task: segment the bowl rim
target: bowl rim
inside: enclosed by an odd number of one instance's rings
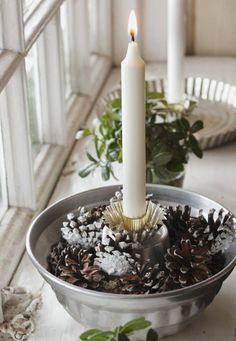
[[[120,189],[121,185],[111,185],[94,188],[68,196],[58,200],[43,210],[31,223],[27,232],[26,239],[26,249],[29,257],[32,263],[42,276],[50,281],[50,285],[54,282],[64,289],[79,294],[86,294],[95,297],[110,299],[120,299],[133,300],[139,298],[143,298],[147,299],[172,297],[188,294],[192,291],[196,291],[213,283],[230,273],[236,264],[236,254],[229,264],[216,274],[198,283],[186,287],[164,292],[149,294],[124,294],[108,293],[84,288],[71,284],[57,277],[51,273],[44,267],[37,260],[31,247],[31,236],[35,225],[42,216],[51,209],[62,203],[63,201],[71,199],[74,197],[85,194],[89,192],[98,191],[102,189],[108,189],[116,191]],[[230,210],[223,206],[218,202],[196,192],[190,191],[180,188],[165,185],[147,184],[145,188],[149,189],[155,187],[183,193],[187,193],[212,202],[221,206],[225,210],[233,214]]]

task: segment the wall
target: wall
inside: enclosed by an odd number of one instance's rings
[[[236,5],[236,0],[186,0],[186,54],[193,55],[232,56],[236,56],[236,27],[235,23]],[[114,64],[118,65],[124,56],[126,51],[128,39],[127,26],[128,17],[131,9],[135,9],[138,18],[139,30],[138,38],[144,59],[149,62],[162,61],[166,61],[167,51],[167,0],[113,0],[113,60]]]

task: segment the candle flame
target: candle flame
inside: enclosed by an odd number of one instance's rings
[[[133,42],[134,40],[134,39],[137,34],[138,29],[137,26],[137,21],[136,16],[134,11],[133,9],[130,13],[129,19],[128,22],[128,34],[131,35]]]

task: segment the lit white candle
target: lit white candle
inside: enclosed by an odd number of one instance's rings
[[[145,214],[146,204],[145,199],[146,166],[145,143],[145,64],[140,55],[138,45],[135,41],[135,36],[137,33],[137,24],[134,11],[132,11],[129,18],[128,32],[131,36],[132,40],[129,44],[126,56],[121,65],[122,104],[122,143],[123,147],[122,151],[123,155],[123,209],[125,217],[134,218],[139,218]]]
[[[176,103],[180,102],[183,98],[184,90],[184,64],[185,42],[185,0],[168,0],[168,103]]]

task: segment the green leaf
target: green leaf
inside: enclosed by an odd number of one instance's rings
[[[98,162],[90,153],[86,152],[86,154],[89,160],[93,162],[93,163],[97,163]]]
[[[79,172],[79,176],[83,178],[87,177],[96,167],[94,164],[90,164],[87,166]]]
[[[90,340],[91,337],[101,332],[100,330],[96,329],[91,329],[85,332],[80,335],[80,340],[82,341],[86,341]]]
[[[134,331],[141,330],[147,328],[151,325],[151,322],[144,319],[146,318],[142,317],[140,318],[139,318],[132,320],[127,323],[121,328],[121,332],[127,334],[133,333]]]
[[[107,165],[103,167],[102,168],[102,178],[105,182],[106,181],[110,179],[110,169],[108,165]]]
[[[114,109],[121,108],[121,98],[116,98],[112,100],[111,105],[113,109],[116,108]]]
[[[115,176],[112,166],[110,166],[110,173],[114,179],[118,181],[119,179]]]
[[[181,140],[185,138],[186,138],[186,133],[184,132],[175,132],[171,134],[171,138],[173,138],[177,140]]]
[[[153,162],[155,163],[155,166],[159,166],[166,165],[172,158],[172,154],[169,152],[162,152],[164,153],[160,153],[156,154],[153,158]]]
[[[106,144],[105,141],[102,141],[99,148],[98,149],[98,157],[101,158],[101,157],[104,152],[106,148]]]
[[[197,157],[202,158],[203,154],[203,153],[197,140],[194,135],[191,134],[189,137],[189,144],[192,151]]]
[[[121,120],[121,118],[120,114],[113,112],[109,114],[109,118],[110,120],[119,121]]]
[[[161,99],[163,100],[160,100],[160,104],[161,103],[166,107],[168,107],[168,103],[165,99]]]
[[[198,132],[199,130],[203,129],[203,122],[200,120],[196,120],[198,121],[195,121],[191,127],[191,132],[194,133]]]
[[[94,140],[95,147],[97,156],[99,156],[99,149],[98,151],[99,147],[98,145],[99,143],[99,139],[97,135],[95,135]]]
[[[182,163],[172,162],[168,164],[167,166],[168,170],[171,170],[169,171],[180,173],[184,171],[184,165]]]
[[[189,105],[190,108],[197,105],[197,101],[193,100],[190,100]]]
[[[114,332],[110,331],[103,331],[95,329],[90,329],[92,330],[87,331],[84,333],[80,335],[80,340],[83,341],[116,341],[114,336]]]
[[[158,341],[159,338],[157,332],[153,329],[152,328],[150,329],[149,330],[147,334],[146,341]]]
[[[155,183],[165,184],[169,184],[174,181],[176,180],[176,178],[179,174],[179,172],[173,172],[168,170],[167,167],[163,166],[161,167],[157,167],[153,169],[155,173],[156,176],[154,178]]]
[[[190,129],[190,124],[188,120],[184,118],[182,118],[181,121],[181,123],[186,131],[189,131]]]
[[[90,136],[92,135],[92,131],[88,128],[85,128],[85,129],[77,131],[75,138],[78,140],[79,140],[85,137]]]
[[[129,341],[131,340],[127,337],[129,336],[127,336],[123,333],[119,333],[118,336],[117,341]]]
[[[148,92],[148,96],[147,94],[148,99],[163,99],[164,97],[164,93],[160,92]]]
[[[148,183],[152,183],[153,182],[153,178],[152,169],[150,169],[147,165],[146,172],[146,182]]]
[[[84,130],[83,128],[83,137],[86,137],[92,135],[92,133],[90,129],[89,128],[85,128]]]

